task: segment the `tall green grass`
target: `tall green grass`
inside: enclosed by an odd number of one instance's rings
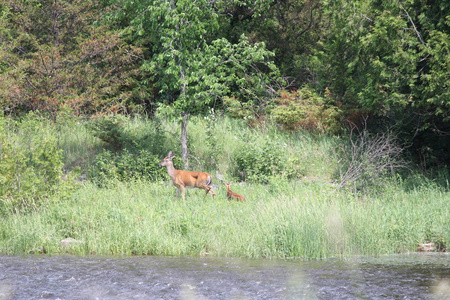
[[[103,189],[87,183],[68,200],[50,203],[39,211],[26,215],[11,215],[0,221],[0,254],[18,254],[32,252],[90,254],[110,255],[114,254],[137,255],[177,255],[198,256],[202,255],[244,257],[311,258],[344,257],[351,255],[375,255],[415,251],[418,243],[441,239],[446,241],[450,240],[450,211],[448,207],[449,193],[436,190],[404,192],[400,190],[378,197],[360,199],[351,194],[343,193],[321,184],[280,181],[275,184],[261,185],[237,184],[235,190],[246,196],[247,202],[241,203],[226,200],[225,187],[218,189],[218,195],[214,200],[199,190],[188,190],[185,202],[175,196],[175,190],[168,182],[154,183],[147,182],[119,183],[113,188]],[[67,248],[60,245],[61,240],[68,237],[83,241]]]
[[[225,187],[215,178],[217,197],[205,196],[202,190],[188,189],[185,202],[175,195],[175,189],[168,178],[156,181],[136,180],[128,182],[114,181],[102,188],[85,179],[72,194],[52,197],[39,208],[30,213],[5,214],[0,220],[0,254],[47,253],[154,255],[168,255],[250,257],[307,258],[344,257],[352,255],[376,255],[414,251],[419,243],[441,241],[448,245],[450,238],[450,217],[448,183],[448,173],[442,172],[438,183],[418,175],[412,176],[413,180],[394,179],[372,194],[362,194],[337,188],[330,184],[339,168],[339,158],[335,150],[343,140],[325,135],[317,136],[306,133],[289,134],[270,126],[257,129],[247,127],[239,120],[210,116],[203,118],[191,118],[188,127],[191,170],[205,171],[223,174],[226,181],[235,180],[232,189],[246,197],[246,202],[227,201]],[[274,141],[286,160],[293,159],[302,166],[303,177],[290,180],[276,175],[269,177],[266,184],[237,182],[233,174],[233,156],[236,150],[250,142],[255,147],[264,147],[268,140]],[[67,170],[79,167],[84,170],[94,162],[96,156],[109,148],[81,120],[72,119],[52,125],[48,123],[41,130],[53,130],[58,136],[58,144],[62,150]],[[153,120],[135,118],[124,120],[123,134],[129,146],[147,148],[154,155],[163,156],[170,150],[179,153],[179,123],[175,120]],[[69,237],[81,241],[65,248],[60,241]],[[17,139],[26,138],[26,132],[16,132]]]
[[[250,128],[241,120],[212,116],[204,117],[191,117],[188,124],[188,138],[191,169],[223,174],[228,174],[232,171],[233,155],[237,149],[251,142],[256,147],[263,147],[269,140],[274,141],[286,156],[290,159],[295,159],[302,167],[306,177],[331,181],[337,169],[338,158],[333,150],[340,144],[340,139],[332,136],[322,135],[313,135],[306,132],[288,133],[278,130],[275,126],[268,125],[263,128]],[[84,171],[95,162],[95,156],[107,150],[111,147],[99,139],[89,127],[89,121],[67,117],[60,120],[52,127],[48,128],[48,123],[41,130],[52,130],[58,139],[58,143],[63,152],[66,171],[80,166]],[[124,118],[122,124],[122,133],[127,147],[149,150],[153,154],[163,157],[170,150],[180,157],[180,123],[174,119],[150,119],[139,117],[134,118]],[[24,139],[28,138],[28,134],[24,132],[18,132]]]
[[[98,138],[92,135],[92,132],[85,126],[86,121],[75,118],[70,118],[68,117],[58,121],[54,127],[58,140],[59,147],[63,150],[63,154],[65,163],[65,170],[71,170],[78,167],[84,170],[88,168],[95,160],[95,156],[103,150],[104,146]]]

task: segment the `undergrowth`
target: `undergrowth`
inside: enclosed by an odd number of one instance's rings
[[[448,170],[439,170],[431,176],[405,169],[400,172],[390,167],[372,187],[370,179],[359,183],[358,178],[366,179],[368,175],[352,177],[352,185],[340,185],[339,171],[345,166],[341,160],[350,156],[349,166],[355,165],[363,155],[351,155],[358,144],[337,136],[315,135],[300,131],[289,133],[269,124],[256,129],[246,126],[242,121],[214,116],[192,118],[188,126],[190,159],[190,170],[211,172],[217,197],[205,197],[202,190],[188,189],[185,202],[175,196],[175,189],[165,169],[158,164],[169,150],[178,154],[174,161],[176,169],[183,165],[178,153],[179,123],[175,120],[135,118],[110,118],[92,121],[72,118],[51,123],[34,114],[23,120],[0,118],[1,184],[0,254],[47,253],[155,255],[201,255],[247,257],[309,258],[342,257],[358,254],[373,255],[414,251],[419,243],[436,242],[443,249],[448,247],[450,223]],[[226,200],[226,190],[217,177],[233,182],[233,190],[247,198],[244,203]],[[60,243],[65,237],[78,240],[67,248]],[[366,170],[373,171],[377,161],[364,160]],[[346,157],[342,149],[350,149]]]

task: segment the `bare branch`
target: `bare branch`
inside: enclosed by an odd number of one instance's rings
[[[426,44],[425,43],[421,37],[421,36],[415,25],[415,24],[412,19],[408,13],[405,8],[404,9],[402,5],[401,8],[406,14],[413,27],[413,28],[417,35],[419,40],[422,44]]]
[[[349,145],[343,149],[344,159],[343,161],[344,165],[340,172],[340,181],[337,185],[341,187],[347,186],[351,184],[355,184],[360,187],[365,187],[376,181],[389,172],[393,174],[396,169],[405,167],[405,163],[400,157],[402,149],[397,143],[395,137],[392,133],[384,133],[373,136],[365,129],[354,138],[354,130],[358,128],[356,126],[351,128],[350,139]]]

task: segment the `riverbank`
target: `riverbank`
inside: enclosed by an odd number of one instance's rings
[[[323,183],[280,180],[264,184],[236,184],[235,190],[246,196],[246,202],[242,203],[227,200],[225,187],[217,187],[217,198],[204,197],[204,191],[188,189],[185,202],[175,196],[175,188],[168,182],[152,183],[148,182],[118,183],[113,187],[103,188],[87,183],[68,199],[63,201],[53,200],[38,211],[27,214],[13,214],[0,220],[0,254],[57,253],[111,255],[152,255],[269,258],[317,258],[340,257],[355,255],[374,255],[415,252],[419,243],[450,240],[450,211],[448,207],[449,193],[433,189],[429,190],[423,189],[406,192],[400,189],[387,191],[377,197],[358,197],[351,193],[345,193]],[[60,244],[64,238],[72,238],[79,241],[68,246]]]
[[[30,113],[23,121],[0,117],[2,148],[2,180],[0,204],[0,254],[61,253],[84,255],[156,255],[266,258],[321,258],[415,252],[419,244],[435,243],[438,250],[444,250],[450,240],[450,222],[448,170],[443,170],[434,177],[409,169],[397,169],[390,163],[399,157],[378,157],[380,146],[396,144],[387,139],[379,146],[380,137],[373,139],[363,134],[361,142],[333,136],[281,131],[269,124],[259,128],[252,128],[237,120],[212,115],[204,118],[192,118],[189,127],[190,171],[208,171],[214,178],[216,198],[204,197],[203,190],[187,189],[185,202],[178,197],[165,169],[158,164],[170,149],[177,153],[173,163],[180,170],[183,164],[177,152],[179,124],[176,120],[121,117],[87,120],[75,118],[62,118],[54,122]],[[233,181],[232,189],[246,198],[244,203],[227,200],[225,187],[217,178],[218,173],[227,182]]]

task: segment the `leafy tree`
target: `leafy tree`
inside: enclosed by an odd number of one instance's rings
[[[47,111],[54,116],[58,111],[68,108],[77,114],[128,111],[130,107],[143,104],[135,101],[139,92],[138,74],[135,65],[142,53],[138,48],[129,46],[122,42],[117,32],[113,32],[105,25],[94,25],[100,18],[98,10],[102,7],[95,2],[63,1],[21,1],[7,0],[0,7],[0,107],[8,113],[13,114],[33,110]]]
[[[265,6],[255,7],[253,1],[240,1],[238,5],[231,6],[227,7],[226,13],[232,16],[231,20],[225,30],[228,37],[232,40],[237,40],[240,35],[244,33],[251,37],[252,41],[258,42],[262,41],[266,43],[268,49],[275,53],[274,60],[286,81],[289,89],[299,88],[314,81],[314,75],[308,65],[308,61],[323,30],[323,8],[320,0],[276,0],[272,1],[267,1]]]
[[[424,142],[417,139],[422,133],[429,137],[434,136],[425,143],[428,147],[432,146],[436,162],[450,162],[450,156],[444,153],[442,147],[450,144],[441,137],[450,133],[449,118],[450,105],[449,88],[450,83],[449,60],[449,22],[446,13],[450,8],[450,4],[443,1],[437,3],[424,0],[394,1],[361,0],[352,2],[344,1],[323,1],[324,17],[328,24],[311,63],[319,79],[316,86],[319,91],[328,87],[337,104],[347,111],[347,118],[356,123],[371,115],[372,125],[395,128],[404,133],[403,137],[420,153]]]
[[[160,97],[160,111],[181,116],[181,153],[187,168],[188,164],[187,139],[187,124],[189,115],[203,113],[211,108],[220,107],[222,97],[229,95],[235,95],[243,99],[252,97],[256,94],[261,92],[261,86],[267,85],[272,77],[276,77],[277,69],[270,59],[274,55],[266,49],[264,43],[251,43],[247,37],[243,35],[234,43],[221,36],[221,24],[227,21],[226,15],[221,15],[220,7],[216,7],[213,2],[205,0],[196,1],[184,0],[175,1],[153,0],[140,2],[132,1],[124,1],[124,11],[126,15],[117,15],[121,20],[129,18],[131,29],[138,37],[142,37],[150,48],[150,55],[141,68],[153,76],[153,81],[159,89]]]

